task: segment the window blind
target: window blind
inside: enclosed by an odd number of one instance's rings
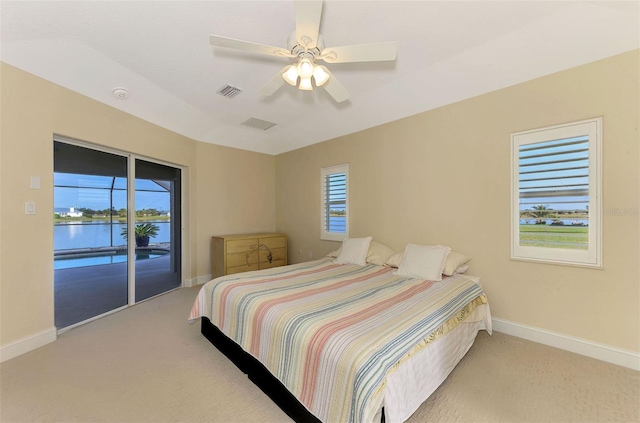
[[[589,186],[589,143],[588,136],[525,145],[520,147],[519,156],[519,195],[522,205],[528,205],[544,203],[549,204],[567,204],[567,198],[573,199],[572,203],[584,205],[588,204]]]
[[[347,230],[347,176],[346,172],[326,174],[324,178],[324,231],[332,233],[346,234]]]

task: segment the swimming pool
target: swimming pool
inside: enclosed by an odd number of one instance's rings
[[[126,252],[107,251],[100,253],[85,253],[56,256],[54,259],[54,270],[90,266],[119,263],[124,263],[128,260]],[[137,251],[135,260],[141,260],[157,258],[168,254],[168,251],[160,250],[152,250],[148,251]]]

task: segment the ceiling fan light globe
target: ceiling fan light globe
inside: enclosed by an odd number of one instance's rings
[[[313,74],[314,70],[314,66],[310,59],[306,58],[304,58],[299,61],[297,71],[301,78],[310,78]]]
[[[322,66],[316,65],[314,68],[313,75],[316,85],[317,86],[322,86],[328,81],[330,76],[328,72],[325,71]]]
[[[313,90],[313,87],[311,81],[311,77],[301,77],[299,87],[297,87],[301,90],[305,90],[309,91]]]
[[[289,84],[293,86],[297,85],[298,76],[298,72],[296,66],[292,65],[287,68],[287,69],[282,75],[283,79]]]

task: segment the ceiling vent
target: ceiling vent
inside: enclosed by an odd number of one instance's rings
[[[225,97],[229,98],[233,98],[235,97],[243,91],[242,89],[229,85],[225,85],[218,90],[217,93],[218,94]]]
[[[249,118],[249,119],[241,124],[244,126],[257,129],[264,131],[276,125],[276,123],[271,122],[255,118]]]

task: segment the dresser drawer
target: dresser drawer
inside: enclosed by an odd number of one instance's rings
[[[242,239],[226,240],[226,250],[227,254],[230,254],[242,252],[246,252],[250,251],[252,246],[254,247],[257,246],[259,241],[258,238],[251,238],[247,239]]]
[[[259,270],[258,265],[257,263],[252,264],[249,266],[245,263],[244,265],[231,267],[227,267],[226,271],[226,275],[234,274],[244,272],[256,270]]]
[[[277,236],[279,237],[260,238],[259,241],[260,243],[265,245],[270,249],[282,248],[286,248],[286,237],[284,236]]]
[[[213,277],[281,266],[287,265],[287,238],[285,234],[273,233],[217,236],[212,237],[212,273]],[[267,259],[271,251],[271,262]]]
[[[286,249],[282,248],[275,248],[271,249],[272,261],[276,261],[276,260],[280,261],[285,260],[286,262]],[[261,269],[263,263],[269,263],[268,256],[270,251],[266,250],[261,250],[259,253],[259,261],[261,265]]]
[[[270,264],[268,261],[260,263],[260,270],[265,269],[282,266],[286,265],[286,260],[284,259],[274,259]]]
[[[244,265],[251,264],[257,264],[259,259],[257,254],[253,253],[245,252],[238,253],[233,253],[227,254],[227,259],[226,261],[227,267],[232,267]]]

